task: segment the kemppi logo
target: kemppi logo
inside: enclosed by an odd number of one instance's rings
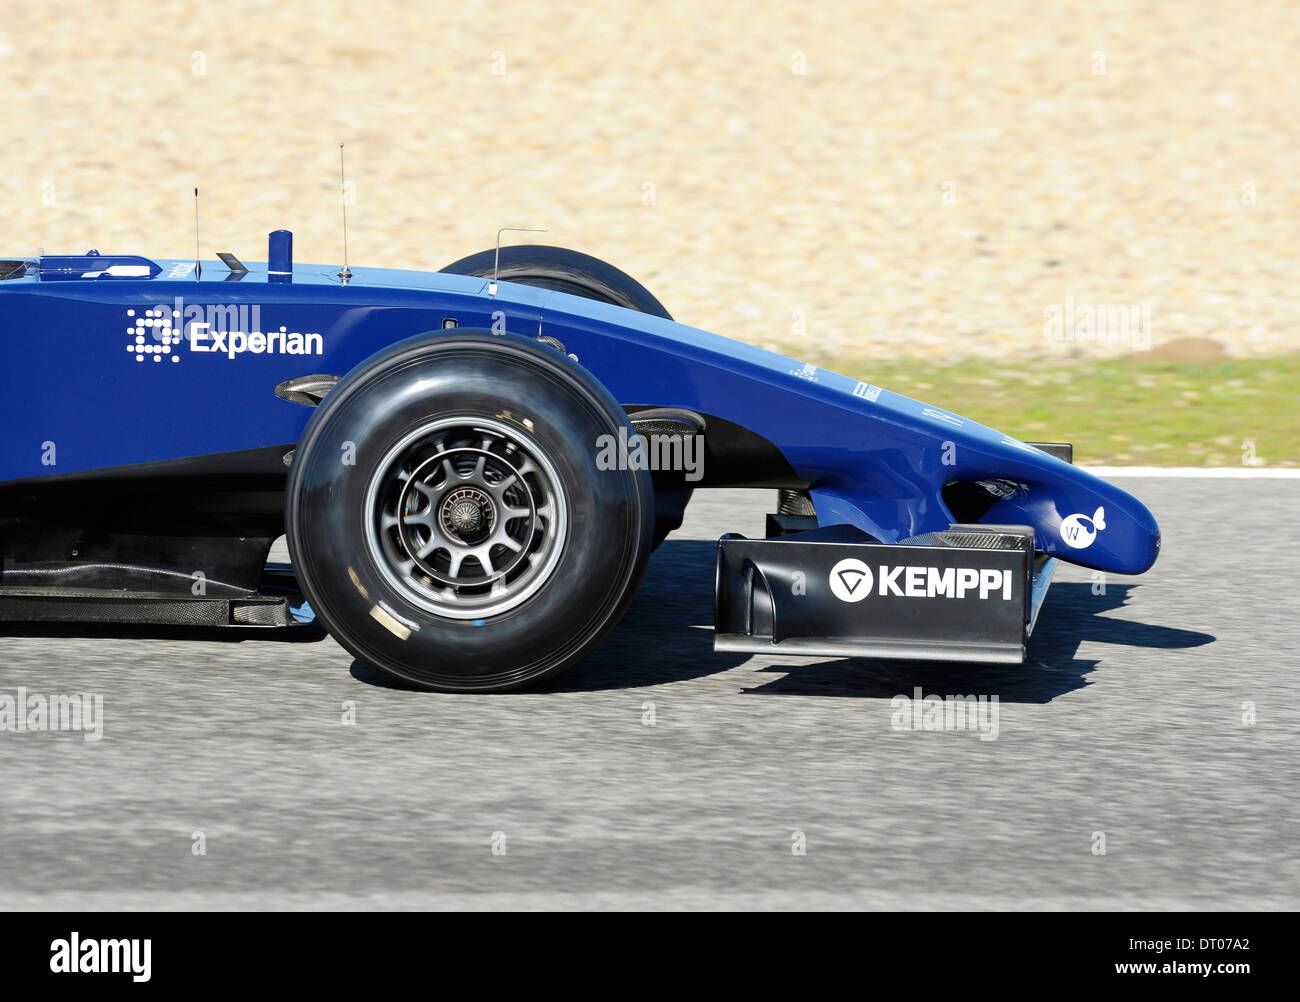
[[[1013,571],[1006,569],[892,565],[880,564],[874,570],[864,562],[855,558],[847,558],[835,563],[829,574],[829,585],[836,598],[847,603],[860,602],[872,594],[905,598],[955,598],[977,597],[982,600],[1012,600]]]

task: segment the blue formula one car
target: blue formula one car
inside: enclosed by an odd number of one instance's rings
[[[674,322],[655,298],[629,276],[590,256],[545,246],[513,246],[468,257],[437,273],[294,264],[289,232],[272,233],[267,264],[165,261],[95,253],[0,261],[4,444],[0,459],[0,620],[289,626],[296,622],[285,576],[267,568],[269,546],[286,533],[297,587],[325,628],[359,660],[419,688],[458,692],[507,690],[549,678],[581,659],[612,629],[636,592],[651,550],[678,524],[694,489],[759,486],[780,492],[763,540],[724,535],[717,551],[715,646],[718,650],[1021,662],[1057,558],[1104,571],[1141,573],[1155,561],[1161,537],[1151,513],[1130,495],[1072,465],[1069,445],[1026,443],[919,401]]]

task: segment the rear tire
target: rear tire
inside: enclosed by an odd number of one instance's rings
[[[362,662],[419,688],[458,692],[502,691],[543,681],[579,661],[613,628],[634,596],[651,548],[654,501],[648,472],[597,468],[598,440],[630,426],[621,407],[589,373],[549,347],[515,336],[460,330],[416,336],[392,346],[362,363],[333,388],[313,415],[295,452],[287,492],[287,536],[295,570],[311,606],[334,638]]]
[[[673,318],[655,297],[631,276],[598,258],[568,249],[543,245],[513,245],[500,248],[498,275],[500,280],[549,289],[619,306],[639,312],[668,319]],[[489,278],[494,274],[495,250],[488,250],[461,259],[440,270],[446,273]]]

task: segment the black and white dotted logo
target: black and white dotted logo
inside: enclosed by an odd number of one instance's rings
[[[138,316],[136,309],[127,309],[127,317],[130,325],[126,331],[133,340],[126,345],[126,349],[134,354],[136,363],[150,359],[157,364],[167,355],[172,363],[179,363],[180,355],[173,353],[173,348],[177,348],[183,339],[181,331],[173,328],[173,319],[181,317],[179,310],[169,310],[163,306],[146,310],[142,316]]]

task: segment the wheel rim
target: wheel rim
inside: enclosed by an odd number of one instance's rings
[[[551,460],[528,433],[497,421],[466,416],[443,418],[414,429],[391,448],[370,478],[365,503],[365,532],[372,558],[387,581],[417,606],[444,618],[476,620],[504,613],[529,599],[553,574],[567,538],[567,508],[562,483]]]

